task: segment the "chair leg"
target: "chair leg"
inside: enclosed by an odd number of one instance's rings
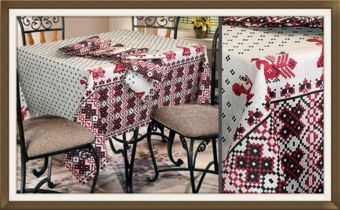
[[[39,170],[41,171],[38,171],[35,169],[32,170],[34,176],[36,176],[38,178],[45,173],[46,169],[48,169],[48,181],[47,183],[49,188],[54,188],[55,186],[52,181],[51,183],[52,165],[52,158],[51,156],[49,157],[45,157],[44,159],[44,163],[41,169]]]
[[[133,191],[133,171],[135,158],[137,146],[138,140],[139,129],[136,129],[134,132],[132,149],[130,162],[129,167],[129,173],[127,183],[127,191],[128,193],[132,193]]]
[[[41,169],[39,170],[41,171],[38,171],[35,169],[32,170],[33,175],[37,177],[38,178],[45,173],[46,170],[48,165],[48,157],[45,157],[44,159],[44,163]]]
[[[187,155],[187,160],[188,168],[190,176],[190,180],[193,194],[194,193],[197,193],[195,185],[195,181],[194,172],[195,168],[193,154],[194,144],[195,140],[192,138],[190,138],[190,144],[189,148],[188,148],[186,140],[184,136],[180,135],[180,140],[182,144],[183,149],[186,151]]]
[[[164,126],[160,126],[159,128],[161,132],[162,136],[161,139],[162,137],[162,141],[163,143],[167,142],[167,140],[164,136]]]
[[[213,138],[212,141],[213,158],[214,164],[214,168],[217,175],[219,172],[219,166],[218,162],[217,149],[216,138]]]
[[[124,160],[125,179],[126,181],[125,185],[126,187],[126,192],[128,193],[132,193],[133,191],[133,170],[136,152],[138,141],[139,130],[138,128],[134,130],[133,138],[132,141],[130,141],[128,142],[126,138],[126,134],[123,134],[123,146],[122,153]],[[128,149],[130,149],[130,148],[129,144],[132,144],[132,150],[130,159],[129,161],[128,153]]]
[[[91,143],[88,147],[88,148],[92,154],[95,161],[96,169],[96,171],[95,176],[94,176],[92,185],[91,190],[91,191],[89,192],[94,193],[97,181],[97,180],[99,173],[100,165],[98,157],[95,149],[93,145]]]
[[[128,178],[129,172],[129,164],[127,151],[128,147],[126,136],[126,133],[124,133],[123,136],[123,149],[122,153],[124,160],[124,168],[125,178],[126,184],[125,182],[126,190],[127,192],[129,187],[128,188],[129,176]]]
[[[147,141],[148,147],[152,161],[152,162],[154,169],[155,174],[154,177],[150,178],[149,176],[147,179],[147,181],[151,182],[155,181],[158,177],[159,171],[158,172],[158,167],[156,162],[153,150],[151,142],[151,137],[152,129],[154,125],[154,124],[153,120],[149,125],[147,131]]]
[[[21,161],[21,184],[20,191],[21,193],[25,193],[26,176],[26,162],[22,156]]]
[[[174,163],[175,166],[181,166],[183,164],[183,160],[182,159],[178,159],[177,161],[174,160],[172,152],[174,138],[175,136],[175,132],[172,130],[170,130],[168,142],[167,140],[167,148],[168,156],[171,162]]]
[[[195,181],[194,172],[195,167],[193,157],[193,153],[194,141],[195,143],[194,139],[190,139],[190,145],[189,150],[187,150],[188,165],[190,176],[190,178],[192,190],[193,193],[197,193],[195,185]],[[184,138],[183,136],[182,138]]]

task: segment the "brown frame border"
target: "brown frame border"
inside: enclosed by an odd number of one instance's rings
[[[228,209],[318,209],[340,209],[340,182],[338,177],[340,177],[340,152],[339,132],[335,126],[340,123],[339,119],[340,115],[339,110],[334,107],[340,107],[339,95],[336,95],[335,90],[340,89],[340,83],[336,81],[340,79],[339,64],[339,48],[340,42],[338,38],[340,35],[339,31],[340,23],[340,4],[338,0],[325,0],[321,1],[313,0],[280,0],[282,1],[268,0],[255,1],[247,0],[232,0],[228,1],[218,0],[205,1],[199,0],[149,1],[128,0],[108,1],[104,0],[94,1],[85,0],[59,1],[54,0],[50,1],[36,0],[37,1],[2,0],[1,5],[1,57],[0,84],[1,90],[0,94],[1,100],[0,116],[1,122],[0,162],[1,166],[0,181],[0,208],[3,209]],[[27,202],[9,202],[9,196],[8,173],[9,165],[8,160],[9,154],[8,150],[9,142],[8,122],[9,118],[8,112],[9,108],[8,102],[9,96],[9,55],[8,33],[9,25],[9,9],[14,8],[85,8],[142,8],[200,8],[204,9],[225,8],[269,8],[292,9],[296,8],[309,9],[315,8],[320,9],[331,9],[332,27],[332,76],[331,115],[333,116],[331,121],[332,131],[331,137],[332,151],[332,193],[330,202],[307,202],[303,201],[285,202],[281,201],[277,202],[269,202],[259,201],[255,202],[201,201],[197,202],[183,201],[174,202],[168,201],[161,201],[153,202],[149,201],[131,202],[124,201],[90,202],[80,202],[76,201],[64,202],[39,202],[35,201]]]

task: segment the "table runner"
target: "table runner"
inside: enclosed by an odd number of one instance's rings
[[[323,50],[322,29],[297,27],[257,28],[252,27],[246,28],[227,25],[222,25],[222,135],[223,149],[222,189],[224,193],[323,193],[323,188]]]
[[[130,47],[149,48],[151,53],[161,53],[166,56],[163,60],[145,59],[125,60],[121,62],[112,59],[71,57],[62,54],[57,48],[83,40],[88,37],[83,37],[40,45],[29,46],[18,48],[18,66],[21,85],[30,110],[34,115],[51,114],[71,119],[92,131],[96,136],[95,147],[103,168],[107,160],[105,142],[106,138],[118,135],[149,123],[151,111],[157,107],[193,103],[208,103],[210,96],[210,75],[205,47],[200,45],[181,40],[176,40],[130,31],[119,31],[100,34],[98,36],[103,40],[111,39],[111,43],[118,43]],[[90,180],[95,169],[92,157],[88,156],[86,152],[72,152],[65,156],[66,165],[79,180],[84,183]],[[136,88],[145,88],[136,81],[149,82],[148,93],[136,92]],[[148,75],[148,68],[154,73],[161,72],[161,76]],[[141,80],[142,76],[145,80]]]

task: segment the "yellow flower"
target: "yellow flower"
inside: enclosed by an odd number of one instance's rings
[[[210,28],[212,24],[210,20],[207,17],[197,16],[196,17],[191,19],[192,21],[192,25],[193,23],[194,28],[199,29],[203,29],[201,30],[205,31]]]

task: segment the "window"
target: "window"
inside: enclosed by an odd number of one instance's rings
[[[192,31],[193,29],[193,24],[191,23],[191,19],[195,17],[189,16],[185,16],[187,17],[180,17],[178,28],[179,30],[184,31]],[[211,22],[211,27],[208,31],[209,34],[214,34],[218,25],[218,17],[214,17],[211,16],[207,17]]]

